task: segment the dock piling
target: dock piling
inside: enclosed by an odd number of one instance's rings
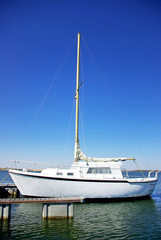
[[[73,216],[73,203],[56,203],[58,204],[54,203],[55,204],[51,203],[43,203],[43,205],[42,218],[46,219],[63,218],[72,218]]]
[[[10,217],[11,209],[11,205],[9,204],[0,204],[0,219],[4,220],[8,220]]]
[[[11,198],[3,198],[5,199],[0,199],[0,219],[9,219],[11,214],[11,206],[12,204],[29,203],[41,203],[43,204],[42,211],[42,218],[46,219],[63,218],[71,218],[74,216],[73,205],[75,203],[82,203],[84,202],[84,198]]]

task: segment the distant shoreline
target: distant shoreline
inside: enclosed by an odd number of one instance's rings
[[[10,169],[21,170],[23,169],[11,168],[7,168],[9,167],[5,168],[0,168],[0,171],[8,171]],[[35,172],[39,172],[43,170],[41,169],[35,169],[37,170],[31,169],[27,169],[28,171]]]
[[[8,168],[0,168],[0,170],[4,170],[3,171],[10,169]]]

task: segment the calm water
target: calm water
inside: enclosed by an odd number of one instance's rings
[[[69,239],[114,239],[118,240],[127,239],[133,240],[139,239],[148,240],[154,239],[158,240],[161,239],[161,174],[159,174],[159,180],[151,199],[147,200],[142,200],[130,202],[110,203],[100,203],[80,204],[74,205],[74,219],[70,220],[63,219],[57,220],[42,220],[41,216],[42,212],[42,204],[26,204],[12,205],[11,214],[11,219],[9,223],[2,221],[0,227],[0,239],[54,239],[58,240]],[[0,173],[2,177],[1,171]]]

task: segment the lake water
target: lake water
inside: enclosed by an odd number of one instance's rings
[[[66,240],[79,239],[83,240],[90,239],[98,239],[135,240],[139,239],[144,240],[157,240],[161,239],[161,174],[159,174],[159,179],[156,188],[150,200],[140,200],[128,202],[104,203],[74,204],[74,219],[44,220],[41,218],[42,210],[42,204],[16,204],[12,205],[10,222],[2,221],[0,227],[0,239],[43,239]],[[0,180],[2,177],[2,172],[0,172]]]

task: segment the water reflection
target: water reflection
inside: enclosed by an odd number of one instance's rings
[[[155,206],[155,201],[151,200],[144,200],[146,201],[141,201],[121,203],[96,204],[92,204],[86,207],[86,213],[85,217],[81,216],[78,220],[77,215],[74,223],[78,224],[84,232],[89,233],[85,236],[89,237],[93,236],[108,239],[135,239],[138,237],[144,239],[149,239],[149,236],[153,237],[161,236],[161,224],[160,219],[161,213],[159,209]],[[152,229],[156,229],[152,235]],[[83,211],[78,211],[82,214],[83,214]]]
[[[41,219],[42,209],[42,204],[21,204],[12,206],[12,214],[10,224],[5,221],[1,222],[1,239],[67,239],[120,239],[160,239],[161,233],[161,201],[154,199],[130,202],[110,203],[78,204],[74,206],[74,219],[46,220]]]

